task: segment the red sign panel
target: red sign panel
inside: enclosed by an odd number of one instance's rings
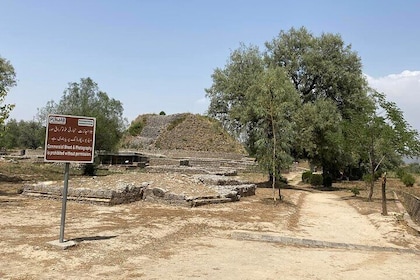
[[[72,116],[64,115],[54,115],[48,115],[47,124],[44,160],[51,162],[69,162],[92,163],[94,159],[94,147],[95,139],[96,119],[89,117]]]

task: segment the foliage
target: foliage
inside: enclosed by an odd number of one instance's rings
[[[38,111],[39,116],[45,117],[47,113],[93,117],[96,117],[96,128],[95,149],[100,150],[113,151],[117,149],[117,146],[125,128],[126,122],[123,118],[123,107],[121,102],[110,97],[104,92],[99,90],[98,85],[90,78],[82,78],[79,83],[74,82],[69,84],[58,103],[51,101],[47,103],[46,107]]]
[[[344,43],[340,35],[327,33],[315,36],[304,28],[296,29],[292,28],[288,31],[281,31],[278,36],[265,44],[265,50],[261,52],[258,47],[242,45],[231,53],[228,61],[224,68],[216,68],[212,76],[213,84],[205,91],[210,100],[208,114],[220,120],[228,131],[244,143],[251,155],[257,156],[258,162],[267,168],[275,161],[277,165],[269,168],[275,172],[280,165],[286,165],[290,158],[306,158],[314,165],[321,166],[325,176],[330,176],[333,181],[343,171],[360,170],[369,170],[373,177],[375,172],[381,173],[400,164],[403,156],[415,156],[420,154],[420,139],[417,131],[411,128],[404,118],[401,110],[393,103],[386,100],[385,95],[369,88],[362,70],[361,60],[357,53]],[[291,106],[287,116],[272,121],[271,107],[283,113],[282,103],[274,100],[271,89],[285,88],[289,95],[294,96],[283,78],[272,78],[282,73],[291,83],[299,97],[299,106]],[[271,143],[277,142],[277,148]],[[323,183],[330,184],[328,179]],[[373,178],[370,185],[373,189]],[[291,104],[295,101],[292,97]]]
[[[366,91],[367,83],[363,75],[361,60],[357,53],[352,50],[350,45],[345,45],[340,35],[336,34],[324,33],[317,37],[304,28],[297,29],[292,28],[288,32],[281,31],[278,37],[266,43],[267,51],[264,58],[269,64],[284,68],[300,95],[303,106],[296,118],[299,133],[304,136],[300,137],[296,143],[294,156],[305,157],[309,159],[312,164],[322,166],[323,171],[333,176],[339,173],[339,169],[344,169],[348,163],[358,163],[357,155],[350,151],[352,147],[348,141],[346,135],[354,131],[353,116],[363,115],[365,106],[368,102]]]
[[[255,157],[262,168],[274,177],[272,181],[274,186],[277,177],[280,177],[279,171],[292,163],[291,150],[295,135],[295,129],[292,117],[300,104],[298,95],[283,69],[276,67],[269,67],[264,63],[263,56],[255,46],[249,46],[241,45],[239,49],[232,52],[229,60],[224,69],[217,68],[212,76],[213,80],[212,88],[206,89],[207,94],[211,99],[209,111],[209,115],[218,119],[231,134],[241,138],[250,154]]]
[[[375,106],[372,111],[368,114],[366,123],[359,126],[360,152],[361,157],[365,159],[368,163],[370,174],[372,175],[383,166],[383,172],[387,169],[393,169],[397,166],[401,165],[403,156],[416,156],[420,154],[420,138],[418,132],[409,125],[404,118],[403,113],[396,105],[395,103],[387,101],[384,94],[371,89],[369,97]],[[373,193],[373,181],[370,181],[370,187],[368,196],[368,200],[371,200]]]
[[[88,176],[95,176],[98,168],[97,164],[93,163],[87,163],[82,166],[83,174],[83,175]]]
[[[165,115],[167,114],[163,111],[162,111],[158,114],[161,115]]]
[[[14,119],[10,119],[4,126],[4,133],[0,137],[0,146],[9,149],[18,148],[25,149],[29,148],[34,149],[44,146],[45,136],[45,128],[39,122],[33,121],[24,121],[22,120],[18,122]]]
[[[309,183],[310,179],[310,178],[312,175],[312,171],[306,171],[302,173],[302,181],[305,183]]]
[[[355,196],[359,195],[360,193],[359,189],[356,187],[351,188],[350,190],[353,194]]]
[[[415,177],[411,174],[407,173],[408,174],[404,174],[401,179],[405,186],[410,187],[412,187],[414,185],[415,181]]]
[[[273,175],[273,185],[276,178],[280,178],[280,170],[289,166],[293,159],[290,155],[293,140],[295,139],[295,134],[294,123],[291,117],[297,109],[299,105],[298,95],[289,81],[282,69],[276,68],[269,68],[260,74],[256,84],[250,88],[245,97],[250,101],[245,108],[253,118],[248,120],[253,123],[252,137],[257,140],[248,146],[252,147],[253,153],[261,167]]]
[[[375,182],[376,181],[380,178],[381,174],[379,172],[375,172],[373,177],[372,174],[368,173],[363,175],[363,181],[365,181],[365,182],[370,184],[371,183]]]
[[[396,170],[396,176],[400,179],[402,179],[405,174],[407,174],[407,173],[404,168],[400,167]]]
[[[322,166],[324,171],[330,174],[338,174],[338,168],[344,167],[351,154],[346,151],[345,133],[352,128],[344,125],[346,121],[350,122],[353,116],[363,111],[366,99],[366,83],[362,71],[360,58],[351,49],[350,45],[346,46],[339,35],[326,34],[316,37],[304,28],[296,29],[292,28],[287,32],[281,31],[278,37],[265,44],[266,50],[262,52],[255,46],[246,47],[242,44],[239,49],[233,51],[227,64],[223,69],[217,68],[212,75],[213,85],[206,91],[210,101],[208,113],[221,121],[230,132],[243,140],[252,155],[256,154],[259,142],[267,144],[259,131],[262,123],[269,124],[268,118],[263,118],[250,108],[259,107],[264,103],[259,101],[264,95],[261,90],[262,78],[268,71],[285,73],[299,99],[300,106],[293,107],[288,111],[289,115],[284,120],[291,121],[284,130],[280,125],[277,130],[285,133],[286,145],[278,149],[284,154],[283,158],[288,159],[288,156],[309,158],[311,163]],[[289,84],[277,82],[280,87],[289,88]],[[282,105],[276,102],[274,109]],[[304,135],[296,138],[296,134]],[[257,99],[252,96],[262,96]],[[281,164],[287,164],[287,159]],[[291,96],[291,91],[287,90]]]
[[[132,136],[136,136],[140,135],[146,123],[146,119],[145,118],[141,118],[143,119],[133,121],[129,127],[128,129],[128,133]]]
[[[188,115],[186,114],[184,114],[175,119],[168,125],[167,130],[170,131],[174,129],[176,127],[183,122],[184,122]]]
[[[0,56],[0,125],[3,125],[6,119],[8,118],[11,111],[14,107],[14,104],[4,104],[5,99],[10,89],[11,88],[16,85],[16,76],[14,68],[10,62]]]
[[[312,174],[309,180],[309,183],[313,186],[319,186],[323,185],[323,178],[322,174],[319,174],[316,173]]]

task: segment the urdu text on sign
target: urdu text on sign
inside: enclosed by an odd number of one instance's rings
[[[45,161],[56,162],[71,162],[92,163],[94,158],[95,128],[96,130],[96,119],[88,117],[61,115],[49,115],[47,121],[47,126],[45,146]]]

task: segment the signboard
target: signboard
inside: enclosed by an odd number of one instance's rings
[[[60,115],[52,114],[48,116],[47,123],[44,160],[48,162],[67,162],[92,163],[94,159],[94,152],[96,120],[96,118],[87,117]]]

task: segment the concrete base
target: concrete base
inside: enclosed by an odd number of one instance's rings
[[[59,240],[55,240],[53,241],[47,242],[47,244],[57,248],[60,249],[65,250],[71,247],[78,245],[79,243],[75,241],[71,241],[64,240],[64,242],[59,242]]]

